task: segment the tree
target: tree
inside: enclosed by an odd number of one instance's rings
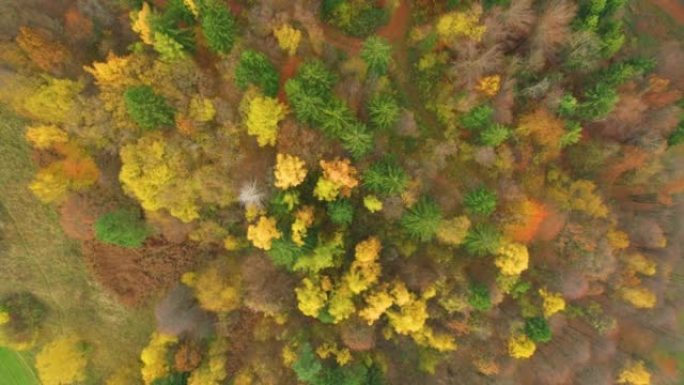
[[[352,223],[354,215],[354,207],[352,203],[348,200],[344,199],[338,199],[327,203],[327,212],[330,219],[334,224],[341,225],[349,225]]]
[[[27,128],[25,136],[27,140],[31,143],[34,148],[43,150],[51,148],[54,144],[63,144],[68,142],[68,137],[67,133],[58,127],[53,125],[43,125],[39,126],[34,126]]]
[[[387,72],[391,59],[392,47],[386,39],[378,36],[372,36],[365,40],[360,53],[361,57],[366,63],[370,73],[378,75],[383,75]]]
[[[475,309],[481,311],[486,311],[490,309],[492,305],[491,302],[489,291],[486,286],[478,283],[472,283],[469,287],[468,299],[468,303]]]
[[[519,334],[517,335],[511,336],[508,342],[508,352],[511,357],[521,359],[525,359],[531,357],[534,353],[536,349],[536,345],[527,335],[523,334]]]
[[[26,98],[23,102],[23,108],[31,118],[44,122],[60,124],[66,122],[69,115],[75,106],[75,102],[78,94],[82,91],[84,86],[82,83],[73,81],[66,79],[58,79],[49,77],[44,85],[42,85],[29,95]]]
[[[490,106],[485,104],[473,108],[467,112],[467,113],[460,117],[459,121],[461,126],[469,130],[474,131],[482,130],[486,128],[492,124],[492,120],[494,115],[494,109]]]
[[[463,242],[463,246],[468,253],[475,256],[483,256],[496,253],[500,244],[501,234],[496,228],[491,225],[482,223],[484,224],[476,224],[475,226],[471,227]]]
[[[485,128],[481,131],[479,137],[479,141],[482,145],[495,147],[500,145],[510,138],[511,132],[508,128],[500,124],[491,124]]]
[[[42,384],[47,385],[59,385],[74,384],[82,382],[86,380],[86,367],[88,362],[85,348],[82,342],[78,337],[72,336],[64,336],[56,339],[45,345],[36,356],[35,366]]]
[[[23,26],[19,28],[19,32],[16,38],[17,45],[26,53],[34,64],[44,71],[51,71],[55,73],[61,72],[66,64],[71,60],[71,55],[67,48],[60,42],[54,39],[49,31],[44,29]]]
[[[94,226],[97,239],[105,243],[112,244],[123,247],[132,248],[140,247],[150,234],[150,230],[138,211],[134,209],[118,209],[118,210],[107,213],[98,218]]]
[[[363,174],[362,178],[364,187],[375,193],[384,196],[398,195],[404,192],[409,182],[409,178],[405,171],[391,158],[386,158],[378,162],[373,163]]]
[[[164,97],[155,93],[152,87],[145,85],[129,87],[124,93],[124,100],[127,112],[133,121],[137,123],[143,130],[149,130],[158,129],[164,127],[171,127],[174,123],[175,110],[167,102]]]
[[[395,125],[399,120],[401,112],[401,109],[396,99],[390,94],[384,93],[375,96],[371,99],[368,105],[368,112],[372,126],[382,129],[388,129]]]
[[[247,232],[247,239],[251,241],[255,247],[262,249],[267,251],[271,249],[273,239],[280,239],[282,235],[278,230],[276,226],[276,220],[272,218],[261,216],[256,224],[249,225]]]
[[[186,273],[182,276],[181,282],[192,288],[201,307],[206,310],[217,313],[226,313],[232,311],[240,306],[240,287],[241,283],[239,279],[240,275],[235,266],[231,265],[225,266],[217,262],[206,267],[203,271]]]
[[[496,252],[495,264],[500,270],[502,274],[511,276],[518,275],[528,268],[529,254],[526,246],[525,245],[508,241],[502,241]]]
[[[486,29],[485,25],[479,25],[479,21],[481,14],[481,10],[474,9],[466,12],[459,12],[455,11],[442,15],[437,22],[436,29],[437,33],[442,40],[449,42],[457,38],[466,38],[478,41],[481,39]]]
[[[322,290],[318,284],[308,278],[304,278],[301,283],[295,290],[297,298],[299,310],[305,315],[310,317],[317,318],[325,305],[327,300],[327,294]]]
[[[564,310],[566,306],[565,300],[560,293],[556,293],[550,292],[543,288],[539,290],[539,294],[543,300],[543,313],[545,318],[548,318],[557,313]]]
[[[311,384],[316,384],[317,378],[323,370],[323,367],[321,363],[317,358],[310,344],[307,342],[300,347],[297,353],[297,360],[293,363],[292,368],[296,374],[299,381]]]
[[[122,165],[119,177],[125,192],[138,199],[146,211],[168,210],[171,215],[186,223],[199,218],[198,196],[195,185],[192,179],[187,177],[192,174],[185,160],[186,156],[180,147],[157,133],[151,133],[142,137],[136,142],[123,146],[120,151]]]
[[[639,385],[651,385],[651,375],[647,369],[646,369],[643,361],[636,361],[627,364],[623,368],[618,377],[617,382],[618,384]]]
[[[244,90],[251,84],[258,86],[265,96],[274,97],[277,95],[279,87],[279,75],[277,70],[264,54],[253,50],[248,49],[242,52],[239,62],[235,70],[235,79],[236,83],[240,89]]]
[[[341,140],[343,148],[355,159],[360,159],[367,155],[373,148],[374,142],[373,136],[365,124],[358,122],[346,123],[346,126],[339,132],[339,139]]]
[[[307,172],[304,161],[296,156],[278,153],[276,157],[276,164],[274,173],[275,177],[275,186],[283,190],[297,186],[303,182],[306,176]]]
[[[285,106],[280,103],[277,99],[266,97],[257,96],[250,101],[247,116],[246,126],[249,135],[256,136],[258,144],[262,147],[267,145],[274,146],[276,142],[278,129],[278,124],[285,116]]]
[[[301,31],[294,28],[288,24],[283,24],[282,26],[273,30],[274,35],[278,41],[280,48],[287,52],[291,56],[295,55],[300,42],[302,36]]]
[[[438,241],[444,244],[452,246],[457,246],[462,243],[467,235],[471,225],[471,221],[465,216],[460,216],[447,220],[442,220],[437,230],[436,234]]]
[[[525,319],[525,326],[524,330],[526,335],[534,342],[550,342],[552,335],[548,323],[544,318],[540,317],[534,317]]]
[[[401,219],[401,224],[410,236],[424,242],[430,241],[435,235],[440,225],[442,218],[441,210],[435,202],[429,198],[423,197],[408,210]]]
[[[228,54],[231,50],[235,42],[237,31],[236,21],[230,11],[222,4],[215,0],[206,0],[203,7],[200,20],[202,31],[207,41],[209,48],[216,53],[221,54]]]
[[[15,292],[4,295],[0,301],[0,311],[3,322],[0,322],[0,343],[14,350],[21,351],[30,349],[36,341],[48,311],[47,306],[34,295],[28,292]]]
[[[332,161],[321,160],[319,163],[323,172],[323,177],[337,186],[341,191],[342,195],[347,196],[351,195],[351,190],[357,186],[358,186],[359,182],[357,175],[357,169],[351,165],[351,161],[348,159],[336,159]]]
[[[208,358],[201,365],[201,366],[193,371],[187,381],[187,385],[215,385],[222,384],[228,376],[226,361],[226,356],[229,350],[229,344],[225,338],[218,337],[209,343]]]
[[[469,213],[487,216],[491,215],[495,211],[497,203],[497,197],[496,193],[490,191],[485,187],[483,186],[468,193],[464,199],[464,203]]]

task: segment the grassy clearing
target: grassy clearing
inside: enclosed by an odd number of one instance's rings
[[[102,377],[122,367],[136,366],[139,353],[153,329],[153,317],[149,309],[131,310],[123,307],[107,296],[97,284],[91,280],[81,257],[78,244],[67,239],[61,231],[54,208],[40,204],[27,188],[35,171],[28,146],[23,137],[23,123],[0,105],[0,171],[0,203],[6,212],[3,247],[0,251],[3,261],[0,265],[0,294],[16,291],[30,291],[46,303],[50,309],[45,332],[41,338],[43,342],[57,335],[75,332],[92,346],[92,363],[90,384],[103,384]]]
[[[33,370],[20,354],[7,349],[0,348],[0,379],[2,379],[4,385],[40,385],[40,384]]]

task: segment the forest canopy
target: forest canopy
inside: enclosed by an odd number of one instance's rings
[[[0,4],[0,155],[6,167],[0,174],[0,255],[8,256],[0,271],[0,345],[20,355],[43,385],[382,385],[421,384],[638,385],[679,383],[684,376],[682,265],[684,162],[684,6],[649,0],[443,0],[62,0],[10,0]]]

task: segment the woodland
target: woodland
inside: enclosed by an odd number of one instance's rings
[[[0,193],[0,385],[615,385],[683,384],[684,378],[684,243],[684,7],[675,1],[607,0],[0,0]]]

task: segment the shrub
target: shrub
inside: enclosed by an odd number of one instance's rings
[[[364,41],[360,55],[367,65],[369,73],[379,75],[383,75],[387,72],[391,59],[392,48],[387,40],[378,36],[372,36]]]
[[[382,129],[388,129],[398,122],[400,117],[401,109],[396,99],[392,95],[386,94],[382,94],[374,97],[370,100],[368,107],[369,119],[372,126]]]
[[[242,90],[246,89],[249,84],[253,84],[259,87],[265,95],[272,97],[277,95],[279,87],[279,75],[277,70],[264,54],[249,49],[242,52],[240,59],[235,71],[235,79],[238,86]]]
[[[6,337],[10,340],[2,342],[16,343],[20,345],[26,344],[31,345],[34,341],[38,331],[46,317],[47,308],[39,299],[29,292],[9,293],[0,300],[0,314],[5,313],[9,316],[5,323],[0,323],[6,332]]]
[[[403,193],[407,186],[409,178],[405,171],[391,158],[386,158],[381,161],[374,163],[363,173],[363,186],[373,192],[384,196],[397,195]]]
[[[481,187],[468,193],[465,198],[464,201],[467,211],[473,214],[478,214],[488,216],[492,214],[495,211],[497,203],[497,198],[496,193],[490,191],[485,187]]]
[[[229,53],[235,42],[237,30],[235,20],[232,14],[225,6],[214,0],[210,0],[206,6],[203,12],[201,20],[201,27],[210,49],[216,53],[225,54]]]
[[[442,217],[440,208],[434,201],[424,196],[401,217],[401,224],[410,236],[424,242],[430,241],[434,237],[441,222]]]
[[[151,130],[174,125],[174,118],[175,110],[167,102],[164,97],[155,93],[151,86],[144,85],[129,87],[124,93],[125,106],[128,114],[143,130]]]
[[[525,333],[532,341],[537,342],[550,342],[552,335],[548,323],[543,317],[534,317],[526,319],[525,324]]]
[[[481,311],[488,311],[491,307],[491,301],[489,291],[486,286],[476,283],[472,283],[469,288],[468,297],[468,303],[475,309]]]
[[[470,254],[476,256],[483,256],[495,253],[499,247],[501,234],[496,228],[488,224],[478,224],[471,228],[466,237],[463,243],[465,250]]]
[[[327,203],[327,212],[330,219],[334,224],[341,225],[349,225],[353,222],[354,210],[353,204],[349,201],[344,199],[338,199],[338,200]]]
[[[98,218],[95,224],[95,230],[96,238],[102,242],[128,248],[133,248],[140,247],[150,234],[150,230],[146,224],[140,217],[138,210],[130,209],[121,209],[105,214]]]

